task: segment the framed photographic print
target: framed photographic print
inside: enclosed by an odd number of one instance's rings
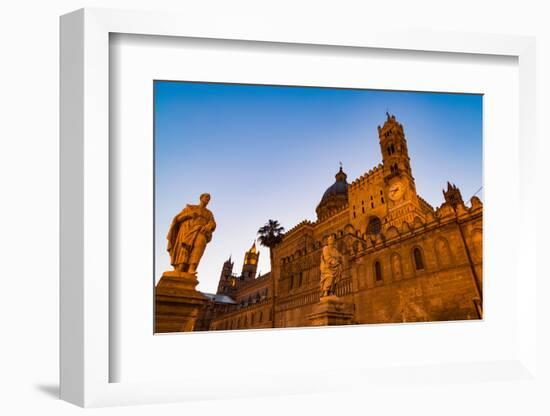
[[[532,300],[537,276],[528,245],[536,219],[526,214],[534,156],[527,150],[534,139],[534,41],[529,38],[472,34],[439,34],[363,31],[356,33],[265,26],[244,26],[236,33],[230,21],[205,26],[189,18],[169,14],[86,9],[61,17],[61,207],[61,396],[81,406],[146,403],[272,394],[326,392],[345,389],[376,392],[398,379],[402,389],[419,382],[428,391],[432,382],[535,382],[536,306]],[[221,369],[232,378],[211,377]],[[499,234],[513,217],[516,225]]]
[[[482,319],[482,95],[308,87],[160,81],[154,81],[155,119],[155,333],[338,325]],[[451,173],[470,197],[463,198],[460,187],[436,176]],[[427,200],[419,195],[420,183],[433,190]],[[383,110],[390,106],[401,118]],[[242,254],[233,259],[232,251],[239,248]],[[357,178],[348,180],[350,168]],[[217,207],[215,217],[208,206]]]

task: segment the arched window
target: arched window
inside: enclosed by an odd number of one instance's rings
[[[376,261],[374,264],[375,280],[378,281],[382,281],[383,279],[382,274],[382,270],[381,265],[379,261]]]
[[[416,270],[423,270],[424,268],[424,264],[421,250],[417,247],[415,247],[413,251],[413,254],[415,266]]]
[[[382,225],[380,219],[374,216],[369,219],[369,222],[367,228],[367,234],[377,234],[381,232]]]
[[[260,311],[259,316],[259,322],[260,324],[263,320],[263,311]]]

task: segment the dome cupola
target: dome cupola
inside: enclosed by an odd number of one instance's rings
[[[321,200],[316,209],[318,219],[323,219],[338,211],[348,203],[348,188],[347,175],[343,170],[341,165],[339,170],[335,176],[336,181],[328,188],[323,195]]]

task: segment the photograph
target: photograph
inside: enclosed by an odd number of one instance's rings
[[[216,331],[467,320],[483,320],[483,95],[475,94],[171,81],[155,80],[154,87],[154,237],[155,333],[202,331]]]

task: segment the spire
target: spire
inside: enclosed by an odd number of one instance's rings
[[[245,253],[241,275],[242,280],[254,279],[255,278],[260,254],[257,250],[256,245],[256,241],[254,240],[251,248],[247,251]]]

